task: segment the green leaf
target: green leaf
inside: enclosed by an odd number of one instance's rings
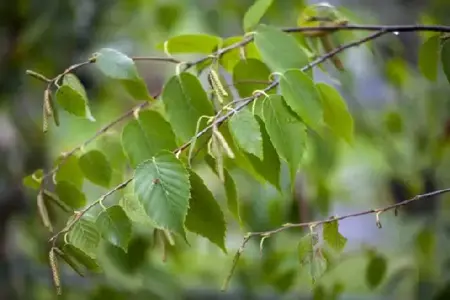
[[[225,168],[224,173],[224,184],[225,192],[227,199],[227,205],[228,209],[240,224],[242,225],[242,219],[241,221],[239,202],[236,185],[234,180],[230,173]]]
[[[81,268],[80,263],[73,257],[68,255],[58,248],[57,248],[54,250],[58,257],[65,261],[65,263],[71,267],[73,271],[77,273],[79,276],[84,277],[84,273],[82,269]]]
[[[307,54],[299,44],[294,37],[276,28],[264,25],[258,26],[256,34],[254,36],[254,42],[259,51],[263,61],[273,72],[284,72],[290,69],[301,68],[307,65],[309,62]]]
[[[73,155],[65,159],[61,156],[56,160],[55,165],[56,166],[63,162],[60,166],[58,170],[55,175],[55,182],[65,181],[69,182],[79,189],[81,189],[84,180],[84,176],[82,171],[80,168],[78,161],[78,156]]]
[[[264,63],[259,60],[255,59],[246,59],[238,62],[233,71],[233,82],[234,86],[238,92],[240,97],[244,98],[250,96],[257,90],[262,90],[266,88],[270,83],[270,70]],[[263,95],[257,98],[253,104],[251,105],[253,113],[260,116],[261,110],[262,100],[266,97]],[[273,89],[269,91],[268,90],[267,94],[275,94],[277,89]]]
[[[111,181],[112,175],[112,169],[108,161],[103,153],[97,150],[92,150],[82,155],[79,159],[80,168],[84,174],[85,177],[93,183],[105,187],[109,187]]]
[[[110,163],[111,167],[115,170],[122,170],[126,163],[126,159],[124,151],[121,142],[121,136],[117,133],[112,134],[105,134],[100,137],[97,141],[96,145],[98,149],[102,151]]]
[[[212,65],[213,61],[212,57],[208,57],[203,61],[195,65],[196,75],[199,76],[209,67]]]
[[[314,253],[310,265],[310,276],[311,274],[313,284],[315,284],[320,277],[324,274],[327,268],[327,263],[323,256],[318,253],[319,254]]]
[[[84,87],[76,75],[69,73],[63,77],[63,85],[67,85],[69,86],[80,94],[81,94],[83,98],[87,99],[87,95],[86,91]]]
[[[82,207],[86,205],[86,199],[84,194],[73,184],[69,182],[63,181],[59,181],[56,185],[55,190],[56,194],[57,194],[60,200],[69,206],[74,209],[77,209]]]
[[[97,248],[99,244],[101,238],[100,234],[97,230],[95,223],[89,219],[85,218],[82,218],[77,221],[68,234],[68,240],[70,244],[77,248],[91,258],[95,260],[97,253]]]
[[[450,40],[447,40],[447,41],[443,43],[441,50],[441,61],[445,75],[446,75],[447,79],[449,82],[450,84]]]
[[[157,47],[160,50],[164,50],[164,44],[166,44],[166,49],[170,54],[179,53],[191,53],[208,54],[213,53],[214,49],[218,47],[222,40],[222,39],[218,37],[205,34],[189,34],[187,35],[181,35],[173,37],[168,40],[164,43],[159,44]]]
[[[189,231],[194,232],[208,239],[222,249],[225,254],[226,252],[225,242],[226,226],[224,216],[219,205],[215,200],[213,195],[206,186],[201,178],[191,170],[190,174],[191,196],[189,203],[189,208],[185,223],[186,227]]]
[[[230,118],[229,123],[229,127],[232,134],[237,144],[241,148],[245,151],[254,155],[261,159],[263,158],[262,139],[260,130],[259,125],[252,113],[246,108],[245,108],[240,111],[236,113]]]
[[[283,100],[283,97],[278,95],[272,95],[263,103],[263,113],[266,130],[279,156],[285,160],[289,165],[292,177],[296,172],[302,159],[305,148],[306,134],[306,128],[293,114]]]
[[[244,16],[243,24],[244,28],[244,31],[249,31],[255,27],[259,22],[269,8],[272,4],[273,0],[256,0],[253,4],[247,11]]]
[[[154,101],[154,99],[149,95],[147,87],[145,82],[142,78],[138,78],[133,80],[120,80],[120,82],[125,88],[128,92],[135,100],[139,100]]]
[[[341,253],[345,246],[347,242],[347,238],[344,237],[339,231],[339,225],[337,220],[330,222],[328,222],[323,224],[323,237],[325,241],[329,246],[333,248],[336,252]]]
[[[66,244],[63,248],[63,252],[68,256],[73,259],[78,263],[82,265],[87,269],[90,271],[95,272],[99,272],[102,270],[101,269],[96,260],[88,255],[80,249],[75,246],[71,244]]]
[[[387,269],[387,262],[384,256],[383,256],[379,254],[370,253],[369,262],[366,269],[366,281],[370,289],[374,289],[378,287],[382,281],[386,273]]]
[[[58,196],[57,195],[46,190],[45,189],[43,193],[44,199],[44,201],[47,203],[53,203],[53,204],[58,206],[61,209],[66,212],[73,213],[73,209],[67,205],[67,204],[60,200]]]
[[[119,204],[123,209],[126,214],[131,221],[140,224],[151,227],[155,226],[154,225],[147,214],[142,205],[139,201],[133,194],[128,194],[119,200]]]
[[[196,76],[188,73],[182,73],[178,76],[173,76],[164,87],[162,97],[169,120],[176,135],[184,142],[188,141],[195,135],[198,121],[201,116],[214,116],[214,111],[211,102],[208,100],[207,95]]]
[[[337,90],[333,87],[324,83],[319,83],[315,85],[319,91],[319,92],[322,97],[323,113],[323,117],[325,122],[335,134],[343,138],[350,143],[353,141],[354,135],[354,126],[353,119],[351,115],[348,110],[345,100],[341,96]]]
[[[189,175],[182,163],[170,152],[166,151],[162,151],[150,159],[145,161],[136,167],[134,178],[134,192],[143,206],[147,214],[159,229],[166,229],[178,233],[185,238],[185,233],[184,224],[189,205],[190,191]]]
[[[233,70],[233,83],[238,92],[240,97],[244,98],[252,95],[254,91],[258,90],[262,90],[266,88],[269,84],[270,70],[264,63],[259,60],[255,59],[249,59],[245,60],[240,60],[236,65]],[[259,99],[254,101],[260,101]]]
[[[434,35],[426,40],[421,46],[419,50],[419,56],[418,63],[419,69],[422,73],[424,77],[432,81],[436,80],[438,72],[439,59],[440,35]]]
[[[248,59],[260,59],[260,54],[254,43],[248,43],[243,47],[239,47],[226,52],[219,58],[219,62],[227,72],[232,73],[234,68],[240,61],[244,61]],[[222,45],[222,49],[228,47],[237,43],[241,43],[245,37],[242,36],[233,36],[225,39]],[[242,53],[245,57],[245,60],[243,60]]]
[[[96,59],[95,64],[104,75],[113,79],[120,81],[131,95],[137,100],[152,100],[148,93],[148,91],[145,83],[138,73],[137,69],[132,59],[126,55],[116,50],[108,48],[103,48],[94,54]]]
[[[126,253],[131,236],[132,232],[132,225],[130,221],[121,206],[114,205],[101,212],[97,218],[96,225],[102,237],[107,240],[112,244],[123,249]]]
[[[317,243],[317,238],[310,233],[308,233],[300,239],[300,240],[297,247],[298,258],[301,265],[302,264],[308,263],[312,261],[312,257],[314,254],[314,247]]]
[[[41,184],[43,175],[44,175],[43,170],[44,169],[38,169],[31,174],[23,178],[23,185],[27,187],[32,189],[37,190],[39,189]]]
[[[280,169],[281,167],[279,157],[270,139],[269,135],[261,118],[257,117],[256,118],[260,126],[261,133],[263,144],[263,154],[264,158],[262,160],[250,154],[246,155],[255,171],[260,175],[268,182],[281,191],[280,182]]]
[[[69,86],[73,91],[70,91],[68,100],[62,104],[60,103],[66,111],[77,116],[84,117],[91,121],[95,121],[95,119],[92,115],[89,108],[88,103],[89,103],[86,91],[84,87],[76,75],[69,73],[64,76],[62,81],[63,85]],[[75,113],[68,110],[72,109]],[[59,94],[55,93],[56,97]],[[62,97],[64,98],[64,94]]]
[[[240,211],[238,195],[237,188],[234,179],[226,168],[223,169],[224,177],[224,187],[227,200],[227,205],[228,209],[237,220],[242,226],[242,221],[240,215]],[[217,164],[215,160],[211,155],[207,154],[205,157],[205,161],[207,164],[216,175],[218,175]]]
[[[231,134],[228,123],[223,123],[219,128],[219,130],[234,155],[234,158],[229,158],[226,154],[224,158],[225,165],[236,166],[247,172],[251,176],[256,177],[254,178],[260,177],[258,173],[257,174],[249,161],[248,156],[251,155],[240,150],[236,144]]]
[[[58,88],[55,95],[58,103],[61,107],[69,113],[78,117],[83,117],[91,121],[95,121],[91,113],[88,105],[88,101],[85,95],[84,95],[75,89],[70,85],[64,84]]]
[[[315,130],[321,127],[322,121],[322,109],[320,95],[313,81],[306,74],[299,70],[289,70],[280,77],[280,84],[281,92],[286,102],[291,108],[303,121],[308,126]]]
[[[137,119],[132,120],[123,128],[122,137],[122,145],[125,153],[132,167],[135,168],[140,163],[152,157],[161,150],[171,150],[176,149],[175,136],[170,125],[158,112],[149,110],[140,111]]]
[[[96,59],[95,61],[96,65],[99,69],[104,75],[114,79],[125,80],[132,80],[138,78],[139,76],[137,69],[132,59],[126,55],[114,49],[107,48],[103,48],[94,54]]]

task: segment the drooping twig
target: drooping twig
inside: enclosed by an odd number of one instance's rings
[[[251,238],[252,236],[249,234],[247,234],[244,238],[244,239],[241,245],[237,251],[233,259],[232,265],[230,270],[222,285],[221,290],[224,291],[228,289],[228,286],[230,281],[238,262],[240,257],[244,250],[246,245]]]
[[[173,57],[166,57],[142,56],[135,56],[131,58],[135,61],[151,61],[168,62],[178,64],[183,62]]]
[[[76,223],[80,220],[83,215],[87,213],[90,209],[101,203],[107,198],[114,193],[126,187],[132,180],[132,178],[129,179],[121,183],[103,195],[98,199],[90,204],[82,210],[75,213],[73,220],[60,231],[53,236],[51,237],[49,241],[54,243],[54,245],[56,241],[59,236],[70,231]]]
[[[254,237],[268,238],[272,235],[291,228],[302,228],[313,227],[327,223],[333,222],[360,216],[372,214],[376,214],[376,222],[378,227],[381,228],[379,218],[380,214],[392,210],[396,211],[401,207],[405,206],[413,202],[438,196],[446,193],[450,193],[450,187],[445,189],[439,190],[419,195],[401,202],[389,205],[385,207],[377,209],[372,209],[349,214],[342,216],[316,221],[300,223],[295,224],[291,223],[285,224],[279,228],[267,231],[257,232],[251,232],[247,233],[239,248],[234,256],[231,268],[227,275],[222,288],[222,292],[225,290],[229,283],[236,267],[237,263],[249,240]]]

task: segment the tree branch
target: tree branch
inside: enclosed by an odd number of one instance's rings
[[[402,26],[384,26],[362,25],[347,25],[343,26],[316,27],[300,28],[287,28],[282,30],[289,32],[297,32],[315,30],[356,30],[377,31],[366,37],[350,43],[342,45],[336,48],[332,51],[321,56],[302,68],[301,71],[306,71],[316,66],[337,54],[347,49],[358,46],[369,41],[377,38],[389,32],[422,31],[427,31],[450,32],[450,27],[444,26],[428,26],[424,25]],[[214,127],[219,126],[233,115],[238,112],[258,98],[277,86],[280,82],[277,80],[272,82],[264,89],[249,97],[244,98],[239,101],[241,104],[234,109],[219,117],[219,115],[211,124],[200,131],[190,140],[173,151],[176,155],[187,148],[197,139],[206,133]],[[67,226],[50,239],[55,242],[57,237],[63,233],[68,232],[86,212],[115,192],[127,186],[134,179],[131,177],[108,192],[99,199],[88,206],[78,213],[76,218]],[[143,108],[150,104],[145,102],[127,112],[102,128],[80,146],[75,148],[66,154],[66,158],[72,155],[80,149],[94,140],[116,124],[132,115],[136,109]],[[237,48],[241,47],[252,41],[253,36],[248,36],[240,42],[218,50],[212,56],[219,57],[225,53]],[[186,64],[184,71],[211,58],[211,56],[207,56],[198,60]],[[306,226],[306,225],[293,224],[288,227],[283,227],[274,231],[274,233],[280,231],[293,227]],[[60,167],[61,163],[49,173],[43,177],[47,177],[51,174],[55,173]],[[86,63],[75,65],[65,71],[64,74],[69,70],[73,70]],[[264,233],[253,233],[249,236],[249,240],[253,236]],[[375,211],[365,212],[372,213]]]
[[[258,92],[251,96],[244,98],[240,100],[241,104],[234,109],[228,112],[222,116],[218,118],[213,122],[202,130],[197,133],[193,138],[184,144],[173,152],[177,153],[184,150],[192,144],[192,142],[196,140],[211,129],[216,126],[220,126],[224,122],[233,115],[241,110],[252,102],[260,96],[274,88],[278,86],[279,81],[274,81],[260,92]],[[318,58],[304,67],[299,70],[304,72],[316,66],[337,54],[347,49],[358,46],[369,41],[377,38],[388,32],[388,31],[379,31],[361,39],[341,46],[336,48],[332,51]]]
[[[282,28],[281,30],[288,33],[297,33],[313,31],[337,31],[341,30],[348,31],[362,31],[405,32],[432,31],[430,32],[450,32],[450,26],[430,25],[354,25],[349,24],[345,25],[328,26],[308,27],[296,27]],[[210,56],[203,57],[191,63],[187,63],[184,71],[197,64],[202,63],[211,58],[211,56],[220,57],[225,53],[244,46],[253,41],[253,35],[249,35],[241,41],[224,48],[220,49],[215,53]]]
[[[183,62],[173,57],[159,57],[141,56],[133,56],[135,57],[130,57],[135,61],[153,61],[168,62],[178,64]]]
[[[349,24],[345,25],[330,26],[312,27],[294,27],[281,29],[285,32],[302,32],[323,30],[330,31],[340,30],[351,31],[374,31],[397,32],[417,32],[421,31],[442,32],[450,32],[450,26],[434,25],[356,25]]]
[[[114,188],[103,195],[98,199],[90,204],[85,208],[82,210],[75,213],[74,216],[73,220],[60,231],[50,238],[49,242],[53,242],[53,246],[55,246],[56,241],[59,236],[66,233],[70,231],[76,223],[80,220],[83,215],[87,213],[90,209],[101,203],[107,198],[114,193],[124,188],[131,182],[133,178],[131,178],[121,183]]]
[[[339,25],[335,26],[305,27],[283,28],[284,32],[301,32],[323,30],[329,30],[329,31],[344,30],[377,31],[376,36],[369,39],[373,39],[386,32],[404,32],[423,31],[446,32],[450,32],[450,26],[420,25]],[[126,112],[117,118],[97,131],[94,135],[79,146],[66,153],[63,160],[61,160],[57,166],[43,176],[43,180],[51,176],[58,171],[61,165],[65,163],[67,159],[101,135],[117,124],[131,116],[136,109],[141,109],[148,106],[150,102],[145,102]],[[240,47],[244,46],[253,40],[253,36],[251,35],[241,41],[224,48],[221,48],[210,56],[203,57],[195,61],[186,63],[183,71],[186,71],[192,67],[201,63],[212,57],[219,57],[228,52]],[[87,61],[73,65],[68,68],[62,73],[51,80],[42,75],[33,71],[27,70],[27,74],[32,76],[49,84],[49,87],[65,75],[77,69],[94,62],[94,58]],[[167,57],[146,57],[131,57],[136,61],[161,61],[175,63],[183,63],[175,58]],[[339,52],[347,48],[343,48],[330,56],[325,57],[325,60]],[[247,105],[247,99],[243,99],[239,102],[243,102]],[[336,48],[333,52],[339,49],[341,48]],[[242,109],[241,105],[238,109]],[[157,95],[152,98],[157,98]],[[227,119],[225,118],[220,123]],[[189,144],[183,146],[187,147]],[[353,47],[354,45],[349,46]]]
[[[251,238],[259,236],[264,239],[269,237],[272,235],[291,228],[314,227],[327,223],[344,220],[345,219],[371,214],[376,214],[376,225],[381,229],[381,223],[379,220],[379,216],[383,213],[394,209],[396,216],[398,208],[405,206],[413,202],[438,196],[446,193],[450,193],[450,188],[448,188],[424,194],[418,195],[410,199],[384,207],[385,208],[374,209],[358,212],[338,217],[333,217],[328,219],[316,221],[293,224],[292,223],[288,223],[279,228],[267,231],[257,232],[251,232],[247,233],[241,245],[234,256],[232,265],[222,286],[222,291],[226,290],[227,287],[236,267],[238,261],[245,248],[246,245]]]
[[[205,134],[214,127],[219,126],[233,115],[238,112],[251,103],[260,96],[263,95],[278,85],[280,81],[272,81],[264,90],[257,92],[253,95],[242,99],[242,103],[234,109],[221,116],[216,118],[212,123],[200,131],[190,140],[173,151],[174,154],[178,154],[186,149],[197,139]],[[379,31],[364,38],[341,46],[315,60],[302,68],[301,71],[306,71],[316,66],[342,51],[359,45],[374,39],[386,33],[386,31]],[[85,214],[89,210],[101,202],[113,193],[127,186],[133,179],[133,176],[109,191],[98,200],[94,202],[76,214],[77,217],[67,226],[62,230],[54,235],[50,240],[55,242],[57,237],[64,233],[68,232],[79,220],[81,216]],[[97,133],[91,140],[96,139],[94,138],[102,133]],[[132,115],[134,110],[130,111]],[[217,114],[220,115],[221,111]]]

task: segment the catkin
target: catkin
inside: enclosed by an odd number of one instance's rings
[[[37,200],[37,205],[40,216],[45,227],[51,232],[53,232],[53,228],[48,214],[48,211],[45,204],[44,199],[44,193],[45,192],[41,191],[38,193]]]
[[[48,130],[48,117],[47,113],[45,109],[45,108],[44,106],[43,113],[43,126],[42,124],[43,128],[42,129],[45,134]]]
[[[331,39],[331,37],[330,35],[326,35],[319,38],[321,39],[322,45],[326,53],[328,53],[332,52],[335,48]],[[337,55],[334,55],[330,57],[330,59],[334,65],[338,70],[343,71],[345,70],[342,62],[338,57]]]
[[[53,114],[53,108],[52,106],[50,96],[51,98],[50,90],[48,89],[47,88],[44,92],[44,107],[48,116],[51,117]]]
[[[56,289],[57,295],[61,295],[62,293],[61,284],[58,267],[57,260],[55,254],[54,248],[52,248],[49,253],[49,258],[52,274],[54,284]]]
[[[211,69],[209,75],[212,87],[218,98],[221,103],[223,103],[223,99],[224,97],[228,97],[228,94],[221,82],[218,73],[213,69]]]

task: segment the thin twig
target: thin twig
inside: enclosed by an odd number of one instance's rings
[[[181,61],[175,58],[171,57],[160,57],[142,56],[133,56],[135,57],[130,57],[135,61],[157,61],[174,63],[176,64],[181,63]]]
[[[78,69],[82,67],[90,64],[95,62],[95,58],[94,57],[87,60],[87,61],[75,64],[69,67],[62,73],[53,78],[51,84],[53,84],[57,86],[60,80],[66,75],[73,72]]]
[[[261,232],[253,232],[249,234],[252,236],[269,236],[273,234],[278,233],[287,229],[292,228],[306,227],[315,226],[336,221],[340,221],[346,219],[371,214],[377,214],[379,215],[385,212],[392,210],[396,210],[401,207],[405,206],[413,202],[424,199],[435,197],[450,192],[450,187],[445,189],[439,190],[424,194],[418,195],[410,199],[381,208],[377,209],[373,209],[367,210],[329,219],[322,220],[318,221],[308,222],[293,224],[286,224],[279,228],[273,230]]]
[[[100,136],[106,132],[117,124],[132,116],[135,111],[146,107],[153,103],[146,101],[134,107],[104,126],[94,133],[94,135],[89,138],[81,144],[69,151],[64,153],[63,157],[57,165],[47,173],[43,175],[42,180],[46,179],[56,173],[60,168],[67,160],[69,158],[79,151],[84,148],[91,143]],[[257,84],[270,83],[269,81],[257,80],[244,80],[237,83],[238,84]],[[159,96],[160,93],[151,96],[155,99]]]
[[[267,238],[274,234],[278,233],[285,230],[293,228],[305,228],[319,225],[332,222],[339,221],[350,218],[357,217],[370,214],[375,214],[378,216],[382,213],[393,210],[397,211],[398,208],[405,206],[411,203],[416,201],[435,197],[446,193],[450,193],[450,188],[439,190],[424,194],[418,195],[410,199],[405,200],[401,202],[389,205],[383,208],[367,210],[346,215],[317,221],[307,222],[294,224],[290,223],[286,224],[279,228],[267,231],[255,232],[251,232],[247,233],[241,245],[237,251],[234,257],[231,268],[226,277],[222,290],[226,289],[229,282],[236,267],[237,262],[239,258],[244,250],[247,243],[253,237],[258,237]]]
[[[31,70],[26,70],[26,74],[31,76],[48,84],[48,82],[49,84],[52,80],[48,78],[41,74]]]
[[[212,123],[199,132],[190,140],[175,150],[174,152],[179,152],[184,150],[191,145],[192,142],[196,140],[215,126],[219,126],[234,114],[238,112],[248,105],[264,93],[268,92],[279,84],[279,81],[274,81],[264,89],[263,89],[261,93],[255,93],[254,95],[241,99],[242,103],[233,110],[230,111],[218,118]],[[350,43],[348,43],[336,48],[332,51],[318,58],[304,67],[299,70],[304,72],[316,66],[337,54],[347,49],[358,46],[369,41],[377,38],[386,33],[386,31],[379,31],[366,37]]]
[[[84,214],[85,214],[91,209],[100,203],[101,203],[107,198],[114,193],[124,188],[131,182],[133,178],[130,178],[123,182],[118,185],[103,195],[98,199],[90,204],[82,210],[77,212],[76,213],[74,218],[71,223],[70,223],[63,229],[51,237],[49,241],[55,243],[58,237],[62,234],[69,232],[73,227],[81,218]]]
[[[244,250],[247,243],[251,238],[251,235],[247,234],[244,238],[244,239],[241,245],[235,255],[234,254],[232,265],[230,270],[222,285],[221,290],[222,291],[226,291],[228,287],[230,281],[238,262],[240,257]]]
[[[209,59],[215,58],[219,58],[224,54],[235,49],[242,47],[249,43],[253,40],[253,36],[248,36],[241,41],[226,47],[220,49],[214,53],[208,56],[206,56],[195,61],[186,63],[183,72],[188,70],[189,69],[194,66],[202,63],[208,60]]]
[[[342,30],[347,31],[374,31],[397,32],[416,32],[420,31],[443,32],[450,32],[450,26],[434,25],[356,25],[349,24],[345,25],[328,26],[310,27],[299,27],[283,28],[282,30],[285,32],[296,32],[319,31],[317,30],[326,31]]]
[[[63,154],[63,159],[50,171],[45,174],[42,178],[43,180],[51,176],[59,170],[60,168],[67,160],[69,158],[82,149],[91,143],[100,136],[116,125],[129,117],[133,115],[133,114],[137,109],[141,109],[146,107],[155,102],[146,101],[131,109],[126,112],[115,119],[111,122],[107,124],[97,131],[96,131],[94,135],[89,138],[80,145],[74,148],[68,152]],[[158,97],[159,93],[152,97],[154,98]]]
[[[281,30],[288,33],[316,31],[337,31],[341,30],[348,31],[367,31],[400,32],[416,32],[420,31],[443,32],[450,32],[450,26],[430,25],[354,25],[349,24],[345,25],[327,26],[305,27],[296,27],[282,28]],[[219,50],[209,56],[204,57],[192,62],[186,64],[184,71],[193,66],[204,62],[212,57],[219,57],[225,53],[244,46],[253,41],[253,35],[249,35],[241,41]]]

